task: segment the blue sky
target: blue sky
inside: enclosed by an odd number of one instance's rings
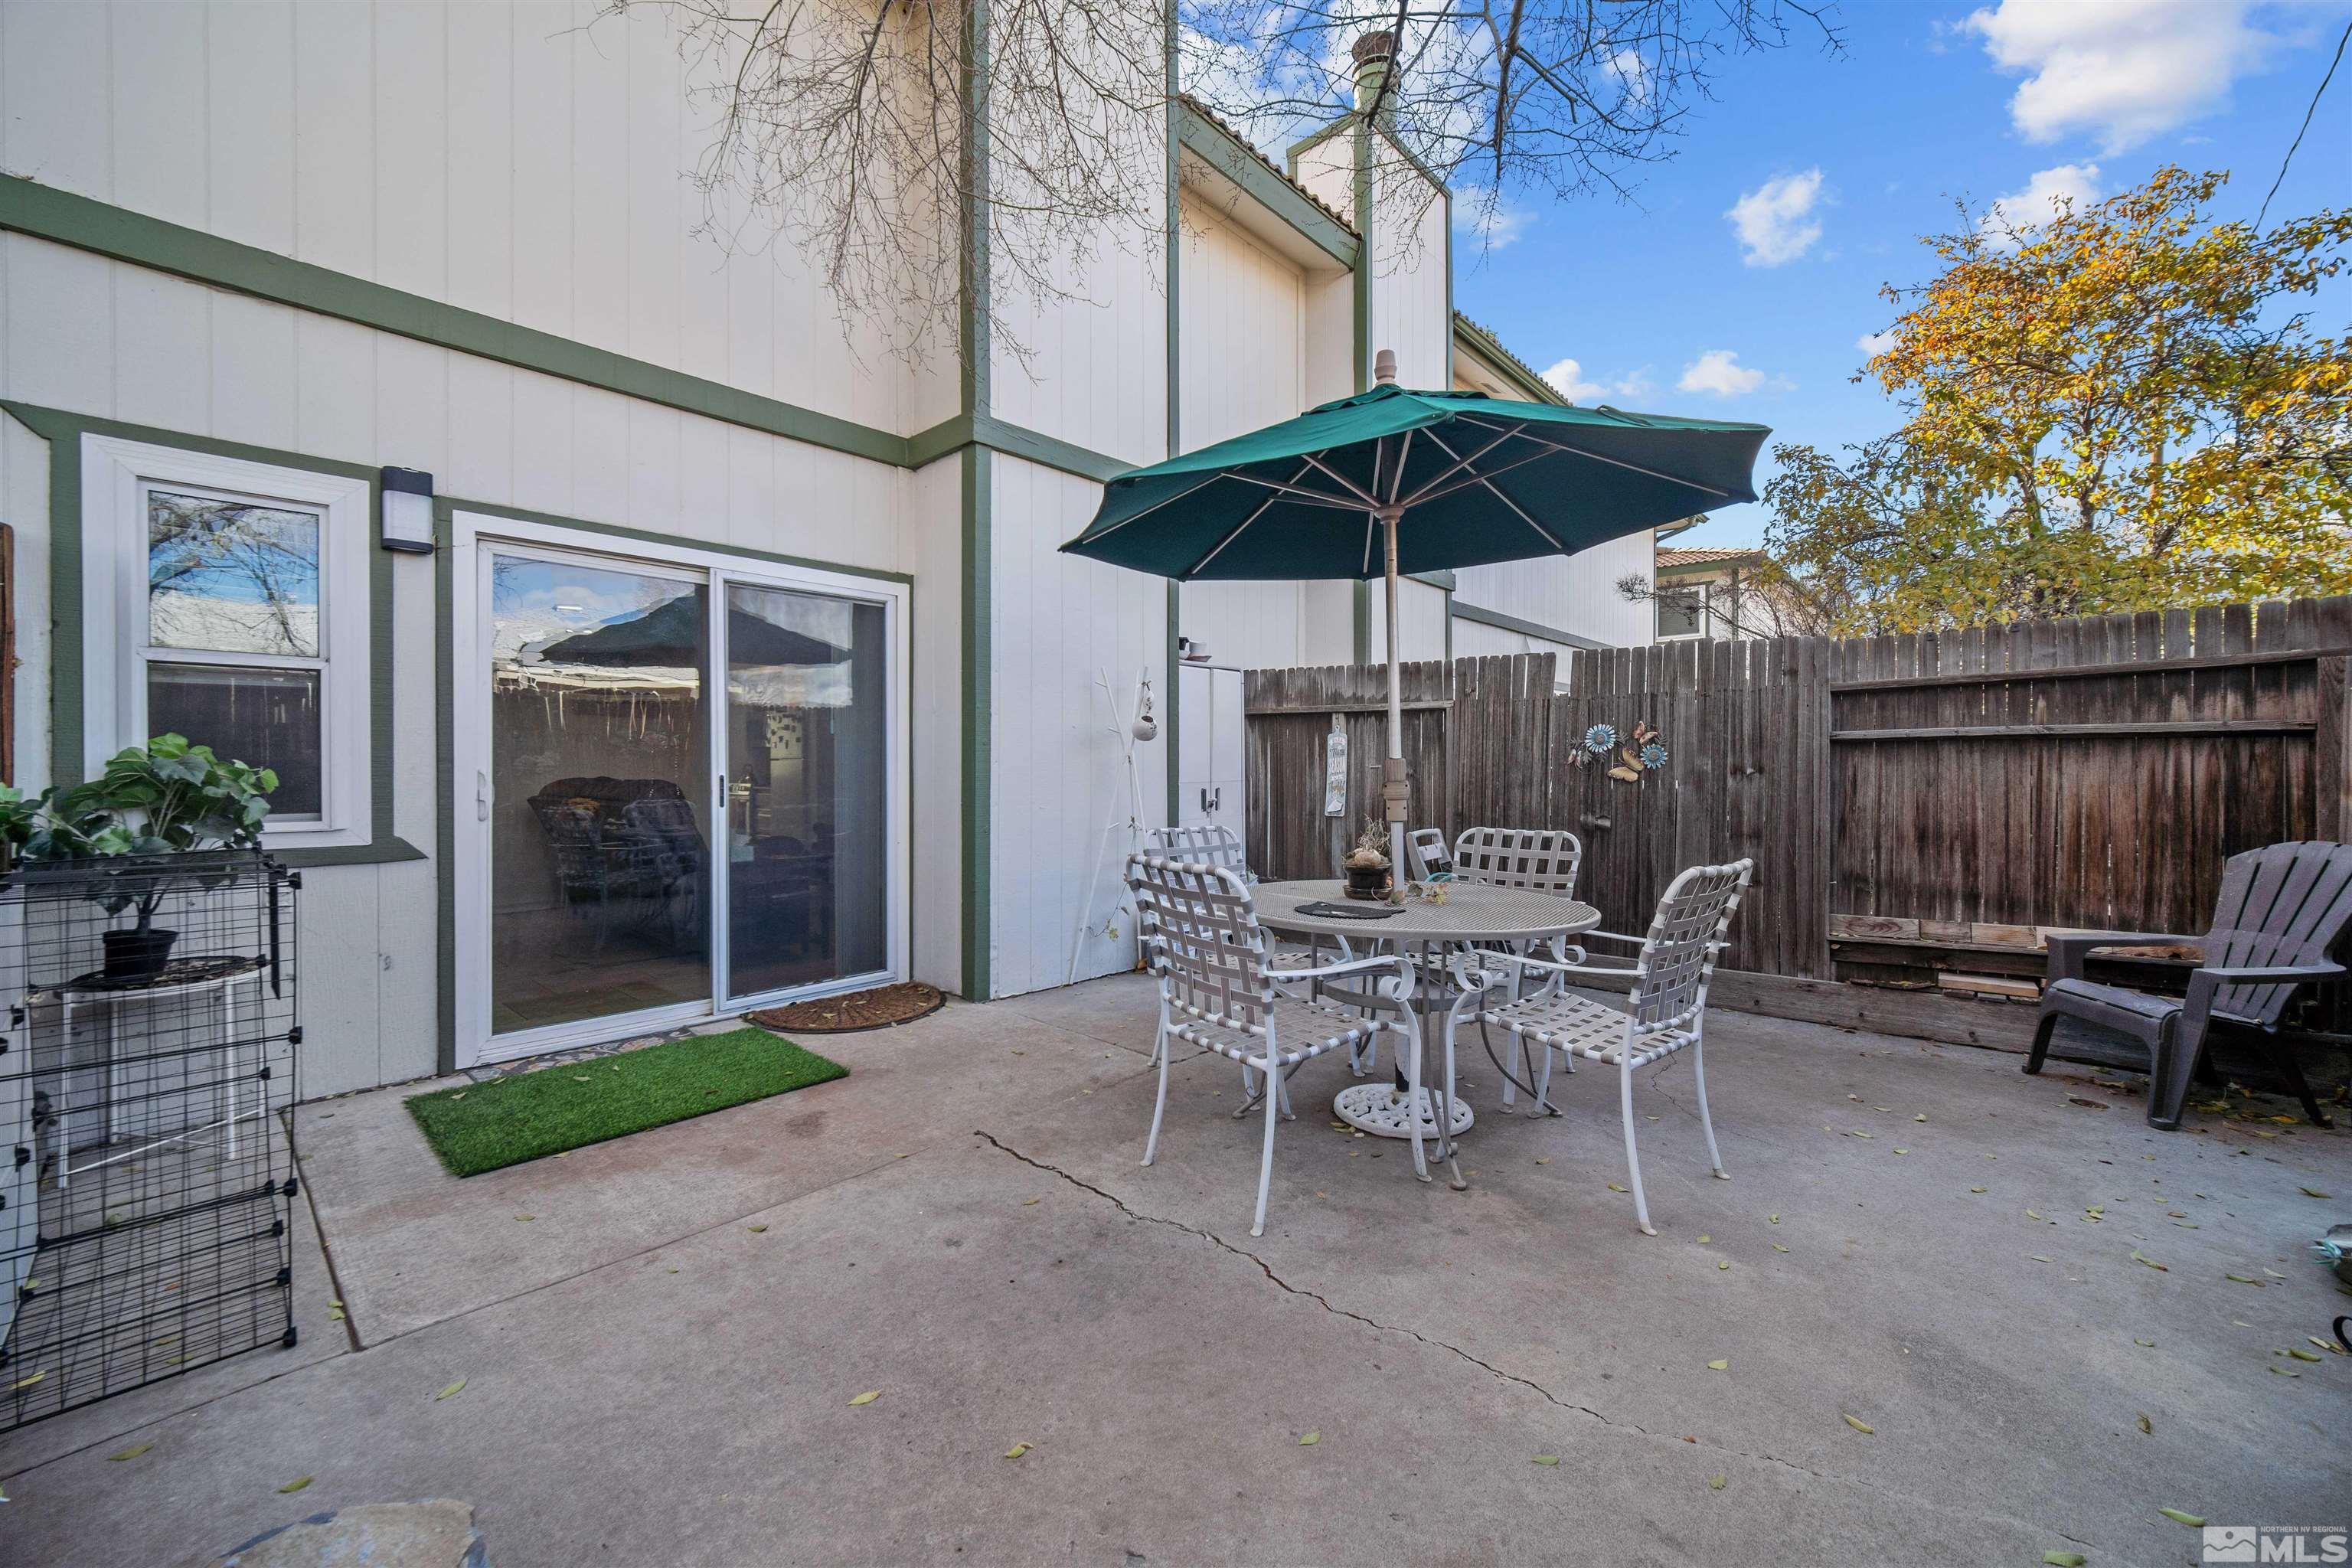
[[[1516,236],[1481,256],[1475,236],[1457,234],[1456,304],[1580,402],[1756,420],[1774,426],[1775,437],[1832,448],[1893,429],[1897,416],[1875,388],[1850,382],[1865,355],[1856,342],[1895,314],[1877,290],[1930,277],[1933,259],[1916,237],[1953,226],[1955,195],[1977,204],[2053,186],[2111,194],[2168,163],[2232,171],[2219,216],[2253,218],[2352,9],[2344,0],[2263,5],[2189,0],[1988,0],[1980,5],[1847,1],[1843,58],[1803,47],[1727,62],[1713,101],[1697,103],[1675,159],[1651,171],[1633,206],[1602,198],[1523,211]],[[2352,57],[2347,57],[2271,209],[2272,219],[2352,203]],[[1677,542],[1744,545],[1761,540],[1764,507],[1732,507]],[[2352,283],[2329,289],[2315,326],[2333,336],[2352,318]]]

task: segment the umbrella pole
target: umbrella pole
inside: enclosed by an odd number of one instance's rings
[[[1384,527],[1386,637],[1388,692],[1386,749],[1383,768],[1383,805],[1388,824],[1392,877],[1400,887],[1406,879],[1405,839],[1408,796],[1402,730],[1402,706],[1398,622],[1399,589],[1397,535],[1401,509],[1388,508],[1380,513]]]

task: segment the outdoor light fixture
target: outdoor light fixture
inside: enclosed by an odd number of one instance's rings
[[[430,554],[434,552],[433,476],[429,473],[388,466],[380,470],[382,544],[386,550],[410,553]]]

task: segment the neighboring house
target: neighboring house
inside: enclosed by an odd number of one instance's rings
[[[1126,700],[1148,676],[1164,724],[1138,752],[1147,816],[1164,813],[1181,711],[1168,666],[1181,632],[1224,664],[1343,663],[1382,647],[1381,596],[1355,583],[1171,584],[1055,552],[1092,514],[1104,479],[1368,386],[1375,348],[1394,349],[1407,385],[1446,386],[1486,352],[1452,314],[1448,206],[1365,178],[1376,129],[1347,114],[1273,165],[1194,106],[1175,110],[1164,176],[1187,221],[1163,257],[1106,242],[1084,300],[1033,311],[1020,360],[971,309],[955,351],[910,366],[863,327],[845,342],[813,267],[772,247],[723,247],[698,229],[709,61],[684,62],[663,9],[577,3],[446,6],[1,6],[0,517],[16,528],[16,784],[83,779],[112,750],[173,726],[284,776],[268,847],[300,868],[306,1095],[351,1089],[908,976],[986,998],[1132,967],[1132,921],[1076,928],[1117,873],[1099,858],[1103,824],[1127,819],[1127,775],[1098,674]],[[1575,560],[1408,584],[1402,628],[1406,657],[1648,637],[1603,613],[1617,567]],[[236,549],[162,565],[163,525]],[[428,475],[420,552],[385,547]]]
[[[1663,548],[1656,550],[1652,607],[1657,640],[1752,637],[1774,635],[1768,595],[1761,585],[1767,558],[1762,551],[1747,549]]]

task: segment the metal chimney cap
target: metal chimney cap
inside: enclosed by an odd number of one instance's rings
[[[1381,349],[1377,353],[1374,363],[1374,376],[1377,384],[1394,384],[1398,378],[1398,372],[1396,355],[1392,350]]]
[[[1382,29],[1361,34],[1353,42],[1350,48],[1351,59],[1360,66],[1373,60],[1389,58],[1394,55],[1397,38],[1394,31]]]

